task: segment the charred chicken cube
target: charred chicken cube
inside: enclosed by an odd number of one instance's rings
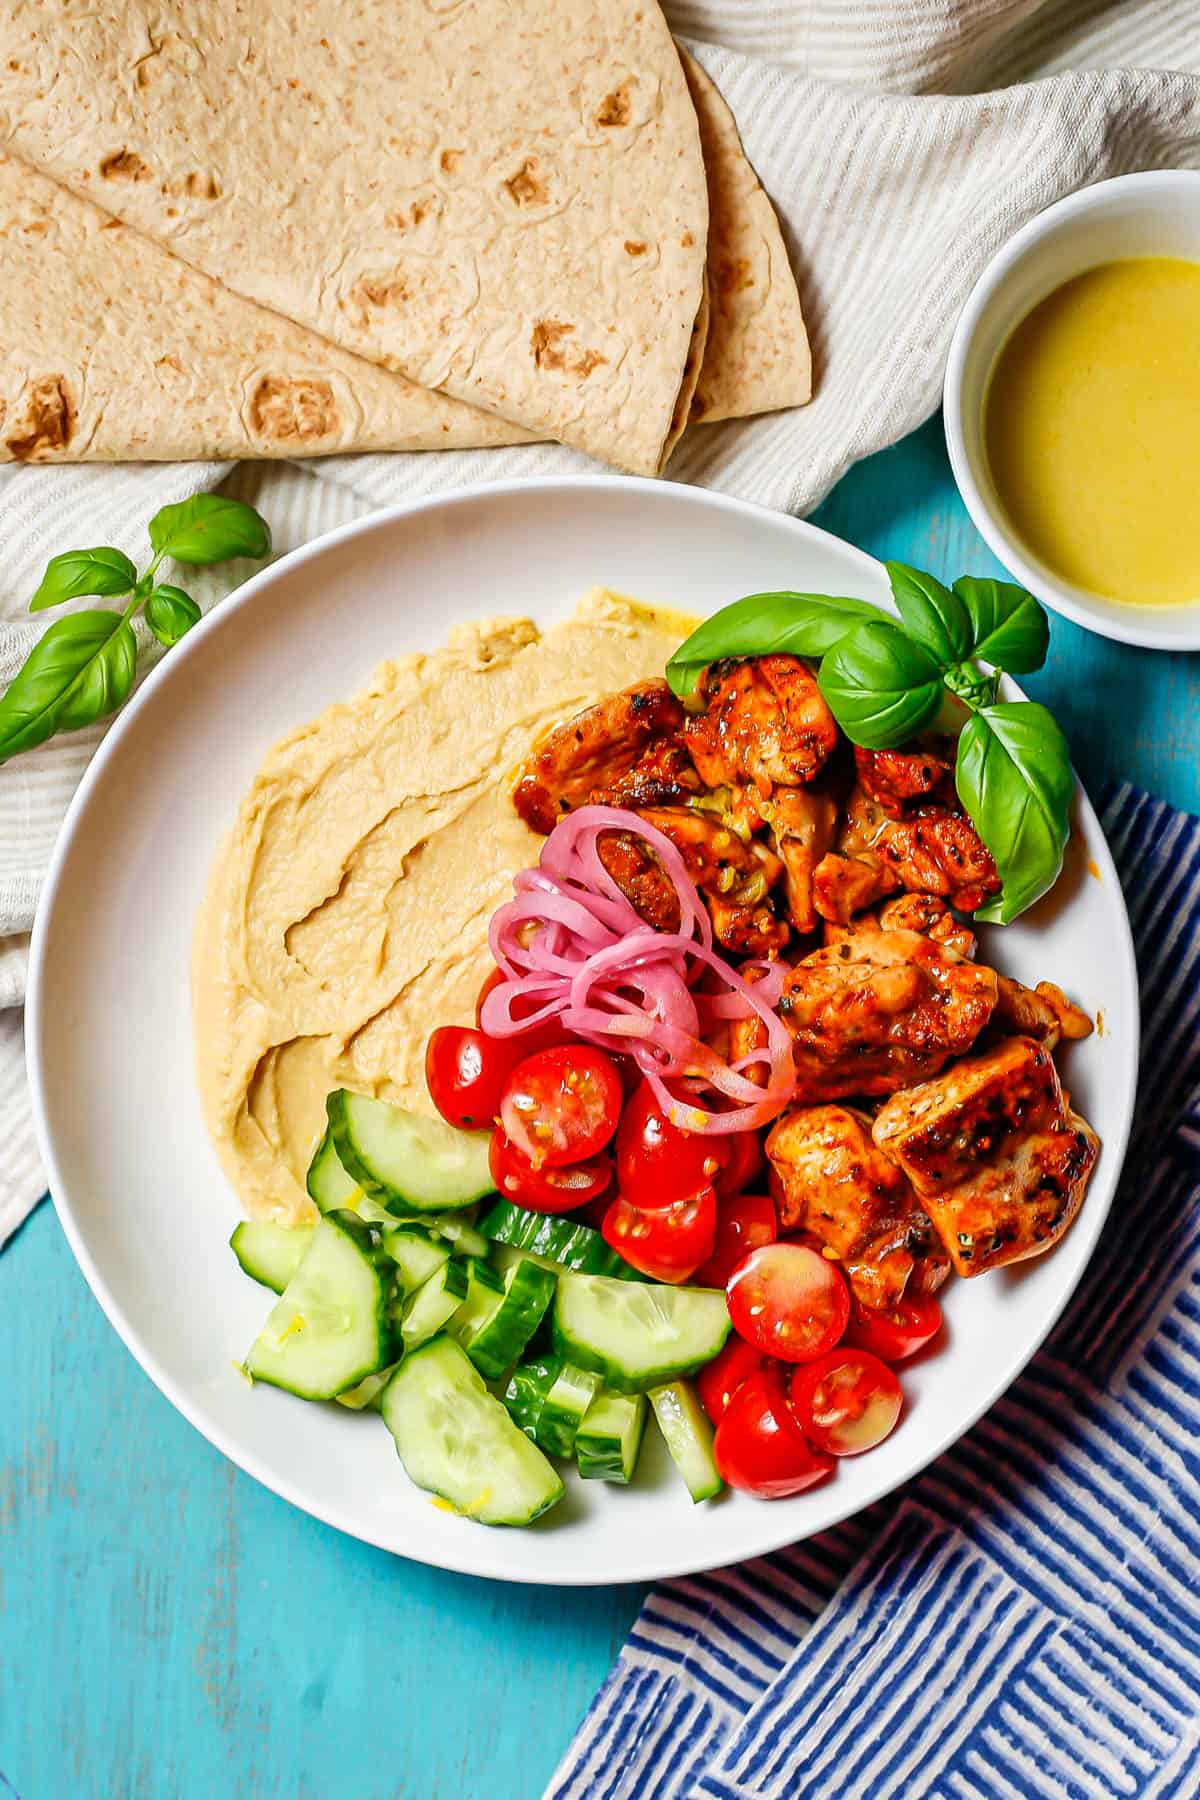
[[[737,953],[759,957],[777,953],[790,935],[786,922],[778,919],[770,901],[770,890],[782,875],[782,864],[762,843],[747,843],[717,819],[686,808],[643,808],[639,816],[669,839],[681,853],[689,875],[706,902],[718,942]],[[602,836],[597,843],[601,861],[645,921],[661,930],[673,932],[681,927],[677,892],[646,841],[632,832],[616,831]]]
[[[961,911],[973,911],[1002,886],[992,858],[966,815],[955,804],[925,803],[897,818],[860,785],[852,791],[835,847],[819,864],[814,875],[814,901],[821,918],[843,922],[856,912],[899,890],[942,897]]]
[[[894,1095],[877,1114],[872,1133],[877,1146],[901,1168],[921,1199],[958,1272],[966,1276],[1043,1253],[1065,1233],[1079,1209],[1099,1151],[1099,1141],[1085,1121],[1070,1109],[1048,1048],[1028,1037],[1016,1037],[961,1061],[935,1079]]]
[[[626,782],[647,753],[663,754],[657,746],[678,731],[683,721],[683,709],[663,679],[646,681],[609,696],[551,730],[525,761],[512,794],[516,811],[533,830],[548,835],[562,814],[603,797],[619,783]]]
[[[841,1104],[793,1108],[774,1124],[766,1142],[780,1227],[786,1231],[803,1230],[844,1268],[855,1296],[865,1307],[885,1310],[897,1306],[917,1269],[921,1270],[913,1284],[928,1292],[948,1272],[948,1262],[903,1172],[873,1144],[869,1118]]]
[[[1012,978],[1000,976],[998,1002],[991,1024],[992,1028],[1006,1035],[1018,1034],[1036,1039],[1052,1051],[1061,1039],[1078,1040],[1090,1035],[1094,1027],[1088,1015],[1072,1003],[1056,984],[1044,981],[1031,990]]]
[[[793,1036],[798,1100],[806,1102],[892,1093],[938,1072],[951,1057],[966,1053],[986,1025],[996,1004],[997,978],[994,970],[976,965],[911,930],[883,931],[876,923],[808,955],[786,976],[779,1010]]]
[[[809,666],[788,655],[766,655],[749,661],[713,664],[702,676],[700,690],[706,709],[688,719],[683,732],[694,765],[708,788],[748,783],[764,798],[777,786],[803,786],[814,778],[837,745],[838,731]]]

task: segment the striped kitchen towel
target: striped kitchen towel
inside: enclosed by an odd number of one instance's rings
[[[1142,1091],[1124,1179],[1091,1269],[1048,1344],[1000,1403],[952,1450],[901,1491],[839,1528],[772,1557],[663,1585],[652,1594],[548,1790],[546,1800],[1091,1800],[1177,1800],[1200,1794],[1200,821],[1124,786],[1107,797],[1102,816],[1128,899],[1137,947],[1143,1004]]]

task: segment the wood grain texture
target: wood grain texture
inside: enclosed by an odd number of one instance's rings
[[[640,1605],[640,1588],[577,1592],[509,1588],[422,1568],[354,1543],[296,1512],[233,1469],[175,1414],[131,1360],[87,1292],[49,1208],[40,1210],[0,1260],[0,1796],[34,1800],[535,1800]],[[1132,651],[1055,620],[1049,667],[1028,685],[1064,719],[1086,784],[1122,775],[1200,811],[1200,658]],[[944,576],[1000,572],[957,502],[936,422],[849,474],[817,515],[817,521],[878,555],[914,562]]]

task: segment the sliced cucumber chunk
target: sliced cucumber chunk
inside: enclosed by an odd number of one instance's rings
[[[576,1435],[581,1422],[601,1389],[601,1377],[594,1371],[582,1369],[568,1362],[563,1365],[546,1396],[537,1424],[536,1439],[541,1448],[549,1454],[570,1457],[574,1452]]]
[[[586,1479],[598,1479],[626,1484],[632,1479],[640,1451],[648,1408],[646,1396],[619,1394],[606,1387],[597,1394],[579,1426],[575,1441],[575,1451],[580,1476]]]
[[[449,1243],[457,1255],[487,1258],[490,1250],[489,1240],[474,1227],[472,1212],[466,1210],[463,1215],[454,1213],[422,1215],[423,1221]]]
[[[442,1497],[460,1514],[494,1525],[525,1525],[561,1499],[564,1485],[553,1467],[493,1396],[457,1341],[443,1333],[404,1358],[384,1391],[381,1410],[407,1474],[419,1486]]]
[[[346,1173],[338,1157],[331,1133],[327,1127],[310,1164],[306,1180],[307,1191],[322,1213],[337,1209],[353,1208],[361,1193],[360,1185]]]
[[[446,1211],[469,1205],[493,1189],[488,1163],[489,1133],[458,1131],[443,1121],[345,1090],[338,1090],[328,1096],[327,1107],[333,1141],[343,1169],[370,1194],[385,1202],[394,1211]]]
[[[553,1300],[556,1282],[553,1274],[528,1259],[513,1266],[505,1275],[503,1296],[487,1317],[472,1329],[458,1333],[471,1360],[485,1377],[498,1380],[521,1356]]]
[[[520,1364],[513,1371],[504,1394],[504,1403],[512,1419],[527,1436],[536,1440],[538,1424],[547,1395],[557,1379],[563,1365],[561,1357],[550,1355]]]
[[[479,1228],[485,1237],[572,1270],[640,1281],[646,1279],[624,1261],[605,1241],[598,1230],[565,1217],[538,1213],[498,1198],[479,1220]]]
[[[468,1291],[453,1320],[453,1333],[461,1342],[478,1331],[492,1318],[503,1302],[505,1290],[504,1276],[483,1259],[472,1257],[463,1262],[468,1278]]]
[[[306,1399],[331,1399],[386,1365],[392,1354],[392,1336],[388,1313],[388,1283],[381,1272],[367,1229],[348,1212],[326,1214],[314,1229],[312,1242],[295,1276],[290,1280],[246,1358],[246,1370],[253,1378],[273,1384]]]
[[[429,1279],[450,1257],[450,1246],[446,1241],[419,1226],[391,1224],[382,1229],[381,1238],[383,1249],[397,1266],[399,1292],[406,1297],[413,1293]]]
[[[553,1315],[555,1349],[567,1360],[596,1371],[616,1390],[628,1393],[646,1391],[701,1367],[721,1349],[731,1326],[723,1290],[638,1283],[570,1272],[559,1276]]]
[[[668,1448],[694,1503],[713,1498],[723,1490],[724,1483],[717,1470],[713,1456],[713,1428],[691,1384],[682,1379],[650,1391],[649,1398]]]
[[[450,1258],[411,1297],[404,1308],[401,1325],[401,1333],[405,1351],[411,1351],[443,1330],[456,1313],[467,1296],[469,1281],[467,1264]]]
[[[316,1226],[309,1224],[286,1226],[274,1221],[246,1220],[238,1224],[230,1238],[230,1245],[243,1271],[256,1281],[280,1295],[296,1273],[312,1241]]]
[[[352,1410],[379,1409],[382,1392],[398,1364],[390,1363],[381,1370],[368,1376],[354,1387],[334,1397],[338,1404]]]

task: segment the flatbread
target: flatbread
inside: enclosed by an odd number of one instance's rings
[[[662,465],[702,297],[709,197],[694,106],[663,15],[651,0],[310,0],[302,10],[273,0],[111,0],[83,9],[62,0],[0,10],[0,140],[9,150],[239,293],[369,360],[637,473],[655,473]]]
[[[710,212],[708,255],[709,324],[706,356],[691,406],[691,419],[712,421],[801,405],[811,399],[811,355],[797,288],[776,214],[744,152],[733,113],[704,70],[688,54],[680,52],[697,113],[709,186]]]
[[[481,447],[527,441],[520,428],[394,375],[235,295],[36,171],[0,154],[0,291],[3,301],[0,341],[0,461],[156,460],[292,457],[349,452]]]

